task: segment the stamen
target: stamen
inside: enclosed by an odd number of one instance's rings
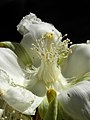
[[[65,34],[62,38],[62,39],[68,35],[69,34]]]
[[[68,54],[71,53],[71,49],[69,48],[68,47],[69,44],[72,44],[68,38],[65,40],[61,41],[60,40],[58,44],[53,41],[51,42],[50,42],[46,40],[50,40],[50,41],[54,39],[55,35],[52,33],[45,32],[47,33],[38,40],[36,40],[36,44],[32,44],[33,46],[33,48],[32,49],[36,51],[36,52],[39,56],[41,59],[51,62],[56,61],[58,61],[59,58],[59,62],[60,61],[65,58],[68,57]],[[68,35],[66,34],[61,38],[63,38]]]

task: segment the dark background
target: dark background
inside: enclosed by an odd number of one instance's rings
[[[19,23],[23,16],[24,16],[30,13],[30,12],[34,13],[41,19],[46,22],[51,23],[60,31],[62,32],[62,36],[63,35],[67,33],[68,34],[68,38],[74,43],[77,43],[86,42],[86,40],[90,39],[90,0],[87,0],[80,2],[73,1],[71,2],[63,0],[64,1],[50,0],[44,0],[46,1],[40,0],[0,0],[0,41],[13,41],[20,42],[20,41],[22,37],[17,30],[16,26]]]

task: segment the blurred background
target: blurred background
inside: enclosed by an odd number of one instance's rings
[[[20,41],[22,37],[17,30],[16,26],[19,23],[23,16],[24,16],[30,13],[31,12],[36,14],[36,16],[43,20],[45,22],[52,23],[62,34],[63,35],[67,33],[68,34],[68,38],[74,43],[78,43],[85,42],[90,39],[90,1],[88,0],[87,0],[80,2],[73,1],[71,2],[63,0],[64,1],[60,1],[54,0],[56,1],[50,0],[44,0],[46,1],[40,0],[0,0],[0,41],[13,41],[20,42]]]

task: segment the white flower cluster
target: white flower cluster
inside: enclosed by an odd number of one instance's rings
[[[69,120],[90,120],[90,46],[89,42],[85,43],[69,45],[71,42],[67,37],[64,41],[62,35],[52,24],[44,22],[38,18],[35,14],[30,13],[30,14],[25,16],[20,22],[17,26],[17,30],[23,35],[23,37],[20,43],[8,42],[0,42],[0,120],[32,120],[32,116],[36,115],[36,110],[38,107],[38,116],[43,120],[64,120],[62,119]]]

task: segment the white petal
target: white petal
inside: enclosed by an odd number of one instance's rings
[[[5,101],[11,106],[18,111],[24,114],[30,115],[34,115],[35,114],[35,110],[40,104],[42,100],[42,98],[40,97],[35,96],[34,94],[27,90],[23,88],[17,87],[11,87],[8,91],[7,90],[3,96],[2,96]]]
[[[90,44],[75,44],[77,45],[73,45],[71,46],[72,52],[66,60],[64,63],[63,61],[62,72],[65,77],[74,77],[81,76],[86,73],[89,72],[90,72]]]
[[[36,95],[41,97],[45,95],[46,91],[46,86],[44,82],[45,81],[34,79],[31,80],[33,81],[27,82],[27,84],[25,88],[29,90]]]
[[[33,64],[37,66],[37,65],[41,63],[40,62],[39,58],[35,52],[33,51],[31,51],[32,43],[36,44],[36,40],[40,39],[45,33],[46,35],[46,32],[50,32],[54,34],[55,34],[55,42],[59,42],[57,41],[61,40],[62,36],[61,38],[61,32],[58,31],[53,25],[42,21],[38,18],[37,17],[35,14],[29,13],[31,14],[27,15],[22,19],[17,27],[18,31],[20,31],[21,34],[23,34],[23,38],[21,42],[21,43],[27,51],[29,54],[32,60]]]
[[[90,118],[90,82],[88,81],[84,81],[80,83],[79,83],[76,85],[70,88],[65,91],[62,91],[59,95],[58,97],[59,101],[63,108],[66,113],[70,115],[70,116],[76,120],[89,120]]]
[[[37,17],[35,14],[29,13],[31,14],[27,15],[24,17],[23,18],[20,22],[18,26],[17,25],[17,30],[21,32],[22,30],[22,34],[25,34],[30,33],[30,36],[35,40],[39,38],[44,34],[47,32],[51,32],[55,34],[56,36],[56,41],[58,37],[60,37],[61,34],[52,24],[48,23],[42,21],[38,18]],[[27,32],[24,31],[27,30]],[[26,29],[23,29],[24,28]]]
[[[12,79],[14,83],[21,85],[23,85],[24,77],[23,71],[22,70],[20,66],[19,65],[17,56],[14,54],[14,52],[7,48],[0,48],[0,70],[1,70],[5,71],[8,75],[10,79]]]
[[[10,79],[6,72],[2,70],[0,70],[0,91],[7,91],[8,90],[10,86],[9,83],[10,83]]]
[[[44,96],[46,92],[46,90],[45,83],[42,81],[38,81],[33,87],[31,90],[33,93],[39,96]]]

